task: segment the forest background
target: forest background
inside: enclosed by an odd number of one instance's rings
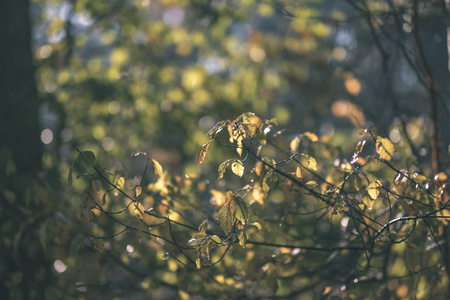
[[[447,0],[358,0],[244,1],[122,0],[100,1],[15,0],[0,3],[0,131],[0,219],[0,297],[7,299],[146,299],[272,298],[325,299],[447,299],[450,294],[450,232],[448,228],[449,121],[450,5]]]

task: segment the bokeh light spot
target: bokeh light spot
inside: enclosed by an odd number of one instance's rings
[[[41,141],[45,144],[50,144],[53,140],[54,136],[52,130],[48,128],[46,129],[44,129],[41,133]]]

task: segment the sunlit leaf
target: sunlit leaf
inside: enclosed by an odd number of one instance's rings
[[[262,228],[262,227],[259,222],[253,222],[248,225],[251,225],[256,226],[258,229],[259,230],[263,229]]]
[[[297,166],[296,171],[296,177],[300,179],[302,179],[302,171],[300,166]]]
[[[245,201],[240,197],[235,196],[237,197],[234,198],[235,204],[235,215],[237,219],[243,223],[246,223],[248,219],[248,214],[249,214],[247,205]]]
[[[392,142],[387,138],[383,138],[379,136],[378,135],[376,142],[376,151],[380,156],[381,158],[386,160],[388,161],[391,159],[394,152],[394,146]]]
[[[221,239],[216,235],[212,235],[211,237],[210,235],[210,239],[214,241],[215,243],[220,244],[222,243]]]
[[[142,188],[141,186],[137,186],[135,189],[136,196],[134,197],[138,197],[140,196],[142,192]]]
[[[277,118],[273,118],[269,120],[266,120],[266,124],[271,124],[269,123],[276,125],[274,126],[278,126],[278,120]]]
[[[230,203],[227,203],[220,209],[218,214],[219,222],[221,229],[227,234],[230,232],[233,226],[234,217],[231,211],[230,207]]]
[[[134,212],[135,216],[140,217],[138,218],[143,219],[144,215],[144,208],[142,204],[140,203],[138,203],[134,205]]]
[[[298,136],[294,138],[290,143],[290,147],[291,151],[296,152],[298,148],[300,142],[300,138]]]
[[[374,200],[376,200],[377,199],[381,189],[382,185],[380,181],[378,180],[377,180],[373,182],[368,186],[368,193],[370,197]]]
[[[359,142],[358,141],[357,147],[356,145],[354,153],[352,157],[351,164],[353,164],[358,161],[360,153],[361,153],[363,149],[366,142],[366,140],[364,140]]]
[[[317,142],[319,140],[316,134],[312,133],[308,131],[309,132],[305,132],[303,135],[307,137],[311,142]]]
[[[121,177],[117,180],[116,187],[120,189],[123,188],[123,187],[125,183],[125,181],[124,177]]]
[[[154,159],[152,159],[153,163],[154,169],[155,174],[159,177],[162,176],[163,172],[163,170],[159,162]]]
[[[259,161],[258,161],[255,166],[255,172],[257,176],[260,176],[264,168],[263,162]]]
[[[306,184],[307,186],[312,187],[318,186],[317,182],[313,181],[308,181]]]
[[[197,258],[195,261],[197,269],[201,269],[201,263],[200,258]]]
[[[200,152],[198,156],[198,164],[200,165],[204,160],[206,156],[210,142],[209,142],[205,144],[201,147]]]
[[[310,156],[311,155],[302,154],[302,156],[306,159],[307,159],[308,164],[308,168],[313,170],[316,171],[317,171],[317,163],[314,157]]]
[[[234,161],[231,166],[232,172],[240,177],[242,177],[244,173],[244,167],[241,161],[237,160],[238,161]]]

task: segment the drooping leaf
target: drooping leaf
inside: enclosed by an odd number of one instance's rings
[[[219,166],[218,171],[219,175],[218,180],[222,178],[223,178],[224,172],[225,174],[226,169],[230,162],[229,160],[228,160],[224,162]]]
[[[105,192],[102,197],[102,205],[103,207],[106,203],[106,197],[107,193]]]
[[[290,143],[290,147],[291,151],[296,152],[298,148],[300,142],[300,138],[298,136],[294,138]]]
[[[197,258],[195,262],[196,264],[197,269],[201,269],[201,263],[200,258]]]
[[[351,164],[353,164],[358,161],[360,153],[361,153],[363,149],[366,142],[366,140],[364,140],[359,142],[358,141],[357,147],[356,145],[354,153],[352,157]]]
[[[154,159],[152,159],[153,163],[154,169],[155,174],[159,177],[163,174],[163,170],[159,162]]]
[[[215,243],[220,244],[222,243],[221,239],[216,235],[212,235],[211,237],[210,235],[210,239],[214,241]]]
[[[263,192],[264,192],[266,196],[270,189],[272,189],[275,185],[278,179],[274,172],[275,171],[269,171],[265,176],[263,182]]]
[[[318,185],[316,181],[309,181],[305,184],[310,187],[314,187]]]
[[[264,168],[263,162],[259,161],[258,161],[255,166],[255,172],[257,176],[260,176]]]
[[[303,135],[307,137],[311,142],[317,142],[319,140],[316,134],[312,133],[308,131],[309,132],[305,132]]]
[[[234,217],[231,211],[230,207],[230,203],[227,203],[220,209],[218,215],[219,219],[219,223],[222,230],[227,234],[230,232],[233,226]]]
[[[232,172],[240,177],[242,177],[244,173],[244,167],[241,161],[237,160],[233,162],[231,166]]]
[[[266,124],[270,124],[270,123],[276,126],[278,126],[278,120],[277,118],[273,118],[269,120],[266,120]]]
[[[142,220],[144,217],[144,208],[142,204],[140,203],[138,203],[134,205],[134,211],[133,209],[135,216],[136,216]]]
[[[202,164],[202,163],[204,160],[206,156],[208,149],[209,146],[211,141],[209,141],[209,142],[205,144],[201,147],[200,152],[198,156],[198,165]]]
[[[373,182],[368,186],[368,193],[370,197],[374,200],[376,200],[377,199],[381,189],[382,185],[380,181],[378,180],[377,180]]]
[[[248,219],[248,214],[249,214],[247,205],[245,201],[240,197],[235,196],[237,197],[234,198],[235,204],[235,215],[237,219],[243,223],[246,223]]]
[[[376,151],[380,156],[381,158],[386,160],[389,161],[392,157],[395,149],[393,143],[387,138],[383,138],[379,136],[378,135],[376,142]]]
[[[73,177],[72,172],[73,174],[73,169],[74,168],[70,167],[68,176],[68,180],[69,186],[72,186],[73,184]]]

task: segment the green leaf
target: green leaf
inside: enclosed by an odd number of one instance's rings
[[[377,199],[380,192],[380,190],[382,186],[381,182],[378,180],[377,180],[373,182],[368,186],[368,193],[370,197],[374,200],[376,200]]]
[[[221,229],[227,234],[230,232],[233,226],[234,217],[232,212],[231,211],[230,206],[230,202],[226,204],[219,210],[219,214],[218,216]]]
[[[117,181],[116,183],[116,187],[120,189],[123,188],[123,187],[125,183],[125,181],[124,177],[120,177]]]
[[[89,167],[93,166],[94,163],[96,159],[94,153],[91,151],[81,151],[78,157],[80,163],[84,164]]]
[[[202,222],[198,229],[199,232],[205,233],[207,229],[208,221],[206,220]]]
[[[231,166],[232,172],[240,177],[242,177],[244,173],[244,167],[241,161],[237,160],[238,161],[234,161]]]
[[[235,215],[237,219],[243,223],[246,223],[248,219],[248,214],[249,214],[246,202],[240,197],[235,196],[237,197],[234,198],[235,204]]]
[[[105,192],[102,197],[102,205],[103,207],[106,203],[106,194],[108,193]]]
[[[101,190],[102,186],[102,184],[100,180],[98,179],[94,179],[92,182],[92,187],[94,191],[99,192]]]
[[[73,169],[74,168],[70,167],[68,177],[68,182],[71,187],[73,184],[73,173],[72,175],[73,171]]]
[[[394,152],[394,146],[392,142],[387,138],[383,138],[379,136],[378,135],[376,142],[376,151],[380,156],[381,158],[386,160],[388,161],[391,159]]]
[[[275,294],[278,289],[277,273],[275,267],[272,263],[269,263],[267,270],[266,281],[265,279],[266,284],[273,293]]]
[[[420,257],[419,250],[416,245],[410,244],[408,243],[406,248],[405,263],[406,267],[412,272],[416,272],[420,266]]]
[[[220,244],[222,243],[221,239],[216,235],[212,235],[211,237],[210,235],[210,239],[214,241],[215,243]]]
[[[241,248],[245,248],[246,240],[247,242],[247,237],[244,231],[241,231],[238,237],[239,239],[239,244],[243,247]]]
[[[163,174],[163,170],[159,162],[153,159],[152,159],[154,167],[154,171],[157,176],[159,177]]]
[[[104,244],[102,239],[95,238],[91,237],[91,239],[92,247],[97,250],[101,252],[103,252],[105,249]]]

